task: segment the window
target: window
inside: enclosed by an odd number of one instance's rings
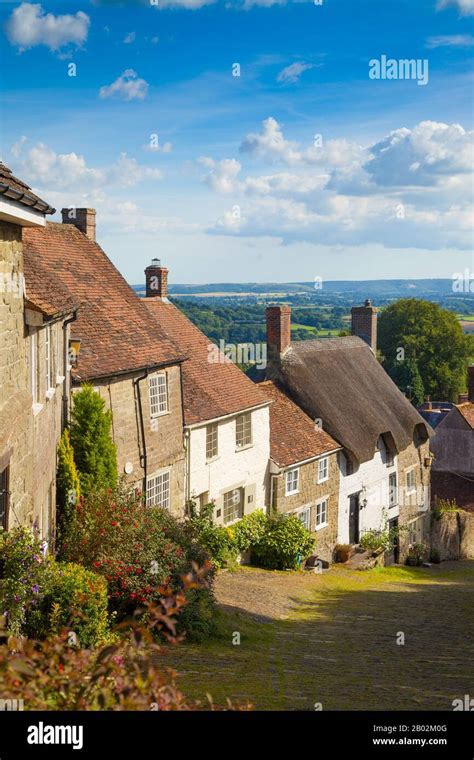
[[[51,326],[47,326],[45,329],[45,368],[46,388],[46,392],[53,387],[53,371],[52,348],[52,343]]]
[[[236,422],[236,447],[239,449],[251,445],[252,441],[251,416],[250,414],[244,414],[237,417]]]
[[[410,493],[416,490],[416,478],[415,469],[410,469],[406,474],[406,484],[407,492]]]
[[[312,529],[310,528],[311,508],[309,507],[299,512],[297,516],[300,521],[309,532]]]
[[[33,405],[40,405],[40,377],[39,368],[40,364],[39,360],[38,339],[38,334],[36,331],[31,333],[31,382]]]
[[[150,412],[152,417],[168,412],[168,400],[167,377],[165,373],[161,373],[149,377]]]
[[[285,489],[285,494],[286,496],[297,493],[299,489],[299,469],[294,469],[286,472]]]
[[[328,523],[328,500],[324,499],[316,504],[316,530],[325,527]]]
[[[0,525],[6,530],[8,527],[8,518],[9,496],[9,468],[7,467],[0,472]]]
[[[392,473],[389,477],[389,508],[396,506],[398,502],[397,493],[397,473]]]
[[[223,500],[224,502],[224,524],[229,523],[241,518],[243,515],[243,488],[237,488],[224,494]]]
[[[328,478],[328,457],[319,460],[318,465],[318,483],[325,482]]]
[[[207,426],[206,431],[206,459],[209,460],[214,459],[218,454],[218,423],[214,423]]]
[[[170,505],[170,473],[168,472],[163,473],[151,476],[147,479],[146,496],[146,502],[147,506],[158,506],[169,509]]]

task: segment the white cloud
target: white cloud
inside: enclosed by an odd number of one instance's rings
[[[474,37],[469,34],[464,35],[442,35],[429,37],[426,41],[426,47],[431,49],[441,47],[470,47],[474,45]]]
[[[27,142],[27,137],[23,135],[10,147],[10,152],[15,158],[19,157],[23,149],[24,144]]]
[[[22,163],[20,176],[28,176],[30,182],[40,184],[44,188],[50,187],[62,190],[70,189],[79,192],[113,186],[120,187],[127,187],[135,185],[146,179],[162,179],[162,172],[158,169],[141,166],[135,159],[128,157],[126,153],[121,153],[115,163],[105,167],[91,167],[87,165],[84,157],[73,152],[65,154],[58,154],[51,148],[39,142],[25,153]]]
[[[210,173],[205,178],[206,184],[214,191],[218,193],[227,194],[235,191],[238,186],[237,181],[237,177],[241,169],[241,164],[234,159],[226,159],[216,162],[211,158],[207,157],[201,157],[197,160],[200,164],[210,169]]]
[[[213,4],[216,0],[161,0],[155,5],[158,9],[171,8],[181,8],[190,10],[194,10],[198,9],[207,5]]]
[[[246,136],[242,142],[240,148],[241,153],[255,154],[258,157],[271,162],[279,160],[291,165],[300,162],[301,158],[301,154],[297,151],[297,144],[286,140],[283,135],[280,125],[273,117],[268,117],[262,124],[263,128],[261,133],[251,133]]]
[[[90,23],[89,16],[80,10],[74,15],[67,14],[55,16],[51,13],[45,13],[40,4],[23,3],[14,10],[6,23],[6,34],[11,44],[16,46],[22,51],[38,45],[45,45],[53,52],[70,43],[80,47],[87,39]]]
[[[474,0],[438,0],[437,8],[441,10],[445,8],[450,6],[454,6],[458,8],[462,15],[474,15]]]
[[[137,100],[141,100],[145,99],[148,92],[149,86],[147,82],[143,79],[138,77],[138,74],[132,69],[126,69],[112,84],[101,87],[99,93],[100,97],[104,99],[116,96],[126,101]]]
[[[158,137],[156,134],[156,140],[151,141],[143,146],[143,149],[148,152],[155,153],[163,152],[161,153],[170,153],[173,147],[171,142],[166,142],[162,144],[158,141]],[[155,138],[155,134],[150,137]]]
[[[301,62],[296,62],[289,65],[280,71],[277,77],[277,81],[284,83],[294,83],[298,82],[302,73],[307,70],[314,68],[314,65],[312,64]]]
[[[130,32],[125,36],[125,37],[123,41],[124,44],[130,44],[134,42],[136,38],[136,32],[134,31]]]

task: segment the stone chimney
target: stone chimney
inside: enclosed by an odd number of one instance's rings
[[[151,264],[145,269],[146,281],[146,297],[154,297],[167,298],[168,292],[167,278],[169,270],[161,265],[161,261],[157,258],[153,258]]]
[[[363,306],[351,308],[352,323],[351,334],[362,338],[369,345],[375,355],[377,347],[377,317],[378,309],[372,306],[370,299],[366,299]]]
[[[71,207],[69,208],[63,208],[61,212],[63,224],[73,224],[91,240],[95,242],[96,240],[96,210],[91,208],[77,208]]]
[[[474,365],[470,365],[468,368],[468,401],[474,404]]]
[[[267,306],[266,311],[267,341],[267,354],[269,364],[279,363],[280,356],[289,348],[291,341],[291,308],[286,305],[279,305],[275,306]]]

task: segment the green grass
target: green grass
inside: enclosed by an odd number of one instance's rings
[[[452,700],[472,691],[474,684],[474,667],[469,632],[474,629],[474,562],[465,561],[426,569],[401,567],[379,568],[369,571],[351,571],[338,565],[323,575],[292,573],[266,575],[262,598],[271,598],[271,585],[280,595],[283,582],[294,605],[284,620],[267,615],[258,620],[251,618],[238,597],[252,579],[252,569],[240,569],[225,581],[235,586],[236,604],[219,612],[219,637],[200,645],[183,645],[172,653],[173,666],[181,673],[181,688],[188,697],[204,701],[209,692],[216,704],[224,704],[227,697],[236,703],[250,701],[256,709],[313,710],[315,703],[322,703],[323,709],[410,710],[450,710]],[[397,637],[402,632],[405,637],[405,646],[397,646]],[[240,632],[241,645],[233,645],[233,635]]]

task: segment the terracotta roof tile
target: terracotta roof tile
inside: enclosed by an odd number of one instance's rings
[[[74,298],[51,270],[48,271],[39,258],[32,253],[29,249],[25,247],[24,257],[25,295],[28,307],[38,310],[49,317],[70,313],[76,311],[79,305],[78,299]]]
[[[72,224],[47,223],[44,228],[27,228],[23,233],[25,255],[38,259],[45,268],[59,279],[72,298],[81,303],[77,320],[73,325],[73,336],[82,340],[76,375],[77,380],[87,380],[150,368],[184,359],[183,354],[163,332],[133,290],[126,282],[98,244],[90,240]]]
[[[270,407],[270,441],[271,457],[279,467],[284,467],[304,461],[341,448],[340,444],[335,441],[327,432],[318,428],[310,417],[294,402],[283,388],[273,381],[264,381],[257,386],[273,401]]]
[[[262,391],[232,362],[221,353],[222,362],[209,362],[209,349],[213,344],[174,304],[157,297],[148,297],[142,300],[157,322],[169,335],[190,357],[183,363],[183,390],[185,414],[185,422],[189,425],[217,418],[267,403],[268,399]]]
[[[458,410],[470,426],[470,427],[474,429],[474,402],[467,402],[456,406]]]
[[[31,208],[33,208],[47,214],[51,214],[55,213],[55,209],[36,195],[27,184],[13,175],[10,169],[0,162],[0,194]]]

